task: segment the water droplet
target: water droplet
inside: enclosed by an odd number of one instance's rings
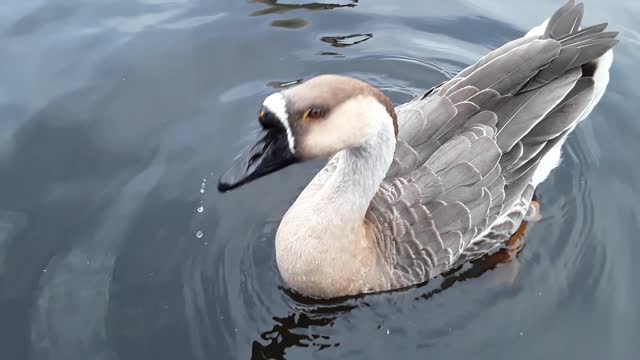
[[[520,332],[519,335],[522,336],[524,335],[524,332]]]
[[[202,231],[197,231],[196,234],[196,236],[198,239],[203,237],[203,235],[204,235]]]
[[[201,206],[197,208],[197,212],[202,213],[204,209],[203,206]]]
[[[390,334],[390,330],[388,328],[386,331],[387,336],[388,335]]]
[[[202,189],[200,189],[200,193],[203,194],[205,193],[205,191],[202,187]]]
[[[44,269],[43,272],[47,272],[47,269]]]

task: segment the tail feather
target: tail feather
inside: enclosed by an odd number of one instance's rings
[[[564,41],[571,40],[574,38],[595,33],[599,33],[604,31],[607,27],[609,23],[603,23],[599,24],[584,28],[576,32],[567,34],[564,36],[557,39],[559,41]]]
[[[541,87],[561,76],[570,69],[588,64],[601,57],[619,42],[615,37],[619,34],[615,32],[605,32],[607,25],[606,23],[596,25],[580,30],[584,9],[583,4],[575,4],[575,0],[570,0],[567,4],[555,12],[548,21],[541,39],[553,39],[559,42],[561,47],[558,56],[551,60],[548,65],[526,83],[518,92],[527,92]]]
[[[584,13],[584,7],[582,3],[575,5],[575,0],[570,0],[568,3],[556,11],[549,20],[548,24],[542,37],[544,39],[550,38],[555,39],[574,32],[579,29]]]
[[[506,175],[511,183],[527,176],[531,170],[535,168],[534,179],[536,184],[543,180],[557,163],[560,155],[560,147],[571,130],[590,113],[600,99],[608,82],[612,56],[612,48],[618,43],[617,32],[605,31],[607,23],[600,24],[580,29],[584,8],[572,0],[561,8],[544,24],[535,32],[530,32],[528,36],[536,36],[540,39],[551,39],[559,42],[560,50],[557,56],[550,60],[548,64],[526,82],[514,95],[513,99],[543,96],[552,91],[559,80],[572,72],[578,72],[578,76],[570,91],[566,93],[560,101],[529,130],[518,123],[523,122],[530,123],[526,116],[530,112],[521,112],[511,121],[510,128],[506,124],[501,128],[499,121],[498,131],[505,139],[502,148],[510,149],[515,148],[514,141],[522,145],[522,154],[515,163],[507,168],[513,173]],[[512,188],[506,188],[507,197],[514,196]],[[552,153],[558,156],[546,156]]]

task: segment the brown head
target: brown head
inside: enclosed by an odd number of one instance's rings
[[[321,75],[296,86],[268,96],[264,101],[258,117],[263,129],[256,144],[249,148],[237,159],[235,164],[221,179],[218,185],[219,191],[227,191],[297,162],[322,157],[328,157],[344,149],[360,146],[382,127],[391,129],[397,137],[397,119],[393,106],[387,97],[374,87],[362,81],[348,77],[335,75]]]

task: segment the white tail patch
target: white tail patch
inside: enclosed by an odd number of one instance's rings
[[[580,121],[587,117],[603,96],[609,81],[610,76],[609,73],[613,60],[613,51],[609,50],[601,57],[593,61],[596,65],[596,69],[593,76],[595,89],[593,98],[589,106],[585,110],[581,116]]]
[[[263,105],[264,107],[275,115],[282,124],[286,131],[289,147],[292,154],[295,154],[295,140],[293,136],[291,128],[289,124],[288,118],[288,114],[285,97],[280,93],[275,93],[270,95],[264,100]]]
[[[525,37],[536,36],[541,36],[543,35],[548,23],[550,19],[546,19],[542,24],[531,29],[525,36]]]
[[[593,77],[595,85],[593,98],[588,106],[584,110],[580,116],[578,122],[586,118],[601,99],[609,82],[609,70],[613,61],[613,51],[609,50],[603,56],[593,61],[596,65],[596,69]],[[566,139],[566,137],[557,143],[540,161],[538,168],[534,174],[532,181],[535,186],[544,181],[548,176],[552,170],[558,166],[561,160],[561,148]]]
[[[541,183],[548,177],[552,170],[556,168],[560,164],[561,160],[561,148],[566,138],[566,135],[564,139],[560,141],[552,148],[545,155],[540,161],[536,170],[531,180],[534,186],[536,187]]]

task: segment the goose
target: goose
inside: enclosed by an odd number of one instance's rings
[[[321,158],[328,159],[326,166],[315,176],[282,218],[275,237],[276,262],[284,283],[294,291],[309,297],[332,298],[405,288],[421,283],[498,249],[535,210],[531,205],[535,189],[560,162],[562,145],[575,126],[588,115],[601,98],[608,83],[617,32],[605,32],[606,24],[580,28],[584,6],[571,0],[540,26],[488,54],[449,80],[434,87],[407,103],[395,107],[383,93],[368,83],[342,75],[321,75],[266,97],[258,114],[261,131],[255,143],[234,159],[234,163],[218,182],[218,191],[226,192],[298,162]]]

